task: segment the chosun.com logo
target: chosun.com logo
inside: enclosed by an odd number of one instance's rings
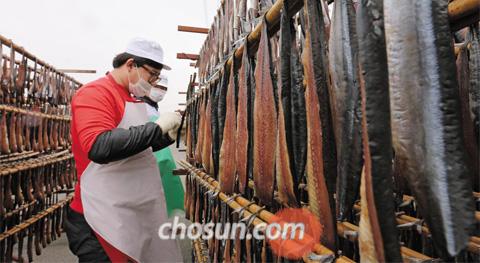
[[[203,224],[197,223],[187,224],[186,222],[180,221],[178,217],[174,218],[173,222],[168,222],[161,225],[158,230],[159,237],[164,240],[175,239],[185,239],[187,238],[192,240],[200,238],[207,240],[214,238],[220,240],[234,239],[243,240],[248,240],[252,239],[261,240],[267,239],[272,249],[277,255],[292,259],[299,259],[303,256],[312,251],[315,244],[319,242],[323,227],[315,216],[309,210],[301,208],[286,208],[276,213],[270,219],[270,224],[260,223],[249,227],[248,220],[243,220],[233,223],[215,223],[211,222]]]

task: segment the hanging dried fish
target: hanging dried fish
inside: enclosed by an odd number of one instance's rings
[[[197,138],[198,138],[195,149],[195,159],[196,163],[201,164],[202,162],[202,154],[204,135],[206,123],[205,120],[206,101],[205,94],[205,90],[202,90],[200,95],[198,99],[199,101],[199,106],[200,108],[198,113],[199,125],[198,123]]]
[[[288,5],[288,1],[284,1],[284,5],[281,16],[280,41],[280,75],[278,127],[276,158],[277,172],[277,185],[279,197],[282,203],[294,207],[298,206],[299,191],[298,186],[301,181],[305,171],[306,154],[307,144],[307,135],[305,103],[303,84],[303,71],[300,63],[298,51],[295,39],[296,32],[293,26],[292,19],[287,15]]]
[[[255,71],[255,81],[256,85],[255,92],[254,108],[253,145],[253,175],[255,183],[255,193],[263,204],[272,205],[274,188],[275,164],[275,155],[277,131],[277,121],[274,90],[274,83],[272,79],[271,57],[265,19],[264,21],[257,55],[257,63]]]
[[[469,93],[470,95],[470,103],[471,111],[474,117],[473,119],[474,125],[474,133],[476,136],[478,151],[480,151],[480,36],[479,25],[478,23],[469,27],[469,31],[470,45],[468,46],[469,56],[470,83]]]
[[[364,170],[361,177],[361,209],[359,235],[360,256],[362,262],[402,262],[397,235],[395,217],[392,176],[392,147],[390,121],[390,111],[388,81],[387,59],[384,28],[383,27],[383,0],[367,1],[362,0],[357,11],[357,22],[359,47],[360,82],[363,118],[362,120],[363,150],[365,161]]]
[[[308,141],[306,171],[307,175],[308,197],[310,209],[319,219],[324,228],[324,233],[322,237],[322,244],[335,251],[336,245],[336,222],[334,218],[333,194],[336,176],[336,156],[330,110],[327,71],[326,40],[322,12],[318,2],[313,0],[306,0],[304,8],[306,24],[305,25],[305,44],[302,55],[306,84],[305,98],[307,123],[307,137]]]
[[[222,72],[221,77],[220,85],[216,89],[215,95],[213,96],[212,107],[212,141],[213,139],[212,148],[213,156],[214,172],[215,178],[218,178],[219,164],[220,147],[223,140],[223,132],[225,119],[226,107],[226,94],[230,72],[229,68],[225,65]]]
[[[334,114],[334,123],[338,165],[337,169],[338,173],[336,193],[337,198],[336,207],[338,220],[343,220],[349,215],[358,196],[361,172],[363,164],[362,156],[361,133],[361,116],[359,86],[357,67],[358,63],[358,49],[355,16],[355,12],[352,0],[340,0],[334,2],[334,13],[329,42],[329,53],[330,69],[332,80],[332,88],[331,92],[332,102],[332,111]]]
[[[206,95],[207,104],[205,112],[205,120],[203,145],[202,154],[202,161],[203,166],[208,174],[214,174],[213,167],[212,144],[211,113],[212,98],[211,100],[213,86],[217,84],[215,83],[207,88]]]
[[[471,91],[470,82],[471,80],[470,75],[475,73],[471,71],[470,72],[467,46],[470,42],[468,41],[459,47],[459,52],[456,61],[460,103],[461,107],[461,116],[463,128],[464,141],[469,165],[473,169],[471,181],[473,190],[475,191],[479,191],[480,176],[479,173],[479,152],[477,136],[475,134],[474,122],[472,118],[469,94],[470,89]]]
[[[252,70],[251,59],[248,55],[248,49],[247,40],[244,43],[244,51],[242,56],[242,60],[238,75],[238,95],[237,118],[236,141],[241,143],[237,144],[236,151],[236,171],[238,175],[239,191],[240,193],[244,193],[248,183],[248,167],[251,159],[252,137],[251,131],[252,123],[251,114],[252,116],[252,110],[250,102],[252,95]]]
[[[230,79],[227,88],[228,88],[226,96],[226,107],[225,124],[223,132],[223,139],[220,151],[219,176],[220,190],[229,194],[234,192],[235,181],[236,155],[236,148],[237,142],[235,137],[236,129],[236,95],[237,83],[236,79],[234,58],[233,57],[230,72]]]
[[[464,145],[464,139],[460,113],[460,100],[458,90],[453,46],[447,12],[448,1],[399,1],[385,0],[385,25],[388,60],[392,122],[393,144],[396,156],[399,160],[399,169],[406,176],[419,208],[429,227],[436,250],[442,258],[447,259],[451,256],[455,256],[467,246],[470,231],[474,217],[472,191],[470,180],[472,170],[468,163]]]

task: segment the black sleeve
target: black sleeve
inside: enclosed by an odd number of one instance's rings
[[[116,161],[132,156],[141,152],[150,147],[152,147],[154,152],[164,148],[175,142],[168,137],[168,134],[163,135],[160,127],[156,124],[152,122],[146,123],[148,124],[137,126],[133,126],[128,129],[116,128],[112,130],[104,132],[98,135],[88,154],[89,159],[95,163],[104,164],[111,162]]]

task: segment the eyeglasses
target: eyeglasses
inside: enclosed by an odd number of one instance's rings
[[[155,84],[159,82],[160,80],[160,71],[158,72],[152,70],[148,68],[144,65],[140,66],[147,71],[149,73],[150,77],[148,81],[149,82],[153,84]]]

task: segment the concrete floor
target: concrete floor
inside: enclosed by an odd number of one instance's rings
[[[54,241],[50,244],[44,249],[42,249],[42,253],[39,257],[34,255],[33,261],[40,263],[53,263],[74,262],[78,262],[77,257],[71,253],[68,247],[68,241],[64,232],[61,237]],[[189,241],[185,242],[181,242],[179,245],[181,248],[185,261],[189,261],[191,250],[191,246]],[[179,152],[175,147],[171,146],[170,148],[172,152],[172,154],[176,160],[185,160],[185,152]],[[184,184],[184,176],[182,176],[182,181]],[[23,254],[26,255],[26,253]]]
[[[49,263],[78,262],[77,257],[71,253],[68,247],[68,243],[67,238],[64,232],[61,237],[54,241],[50,244],[44,249],[42,249],[42,253],[39,257],[34,255],[33,262],[44,263]]]

